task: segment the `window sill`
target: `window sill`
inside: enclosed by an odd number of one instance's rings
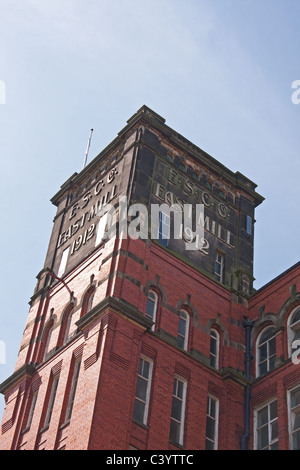
[[[169,443],[174,446],[178,448],[179,449],[184,450],[184,446],[171,440],[169,440]]]
[[[149,425],[144,424],[134,419],[132,419],[133,423],[134,423],[139,426],[147,430],[149,430]]]

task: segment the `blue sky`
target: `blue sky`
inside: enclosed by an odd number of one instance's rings
[[[166,123],[233,171],[240,171],[259,185],[257,191],[267,199],[256,211],[254,274],[256,278],[255,287],[260,287],[299,261],[299,235],[300,105],[292,103],[292,82],[300,79],[300,0],[63,0],[0,0],[0,83],[5,83],[5,104],[0,104],[1,216],[0,246],[1,250],[1,318],[0,339],[6,346],[6,364],[0,364],[0,383],[12,374],[28,313],[28,302],[34,290],[37,274],[43,266],[55,210],[49,200],[70,175],[81,170],[90,130],[94,130],[89,156],[89,161],[114,139],[129,119],[144,103],[166,119]],[[2,417],[3,399],[1,395],[0,410]]]

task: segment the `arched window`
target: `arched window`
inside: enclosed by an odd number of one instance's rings
[[[71,324],[72,316],[74,309],[74,305],[73,303],[66,307],[66,308],[63,314],[60,333],[59,336],[58,343],[58,347],[60,347],[64,345],[67,341],[69,337]]]
[[[85,293],[82,305],[81,315],[80,316],[81,318],[89,312],[92,308],[95,291],[95,287],[90,287],[86,293]]]
[[[274,369],[275,365],[276,355],[276,342],[275,327],[270,327],[263,330],[258,339],[257,344],[257,375],[260,376]]]
[[[42,341],[42,347],[40,356],[42,361],[45,361],[50,351],[51,340],[51,336],[53,331],[54,324],[54,320],[51,320],[46,327],[43,334]]]
[[[210,365],[218,370],[219,366],[219,334],[215,329],[211,329],[210,334]]]
[[[300,340],[300,306],[297,306],[291,313],[288,319],[287,327],[288,341],[288,351],[290,358],[292,355],[294,350],[299,349],[299,345],[295,343],[298,340]]]
[[[157,312],[158,298],[157,293],[152,290],[149,290],[148,295],[146,309],[146,317],[150,319],[153,323],[151,330],[154,331],[155,327]]]
[[[185,310],[181,309],[179,314],[178,335],[177,339],[179,347],[185,350],[187,350],[188,344],[189,324],[189,315]]]

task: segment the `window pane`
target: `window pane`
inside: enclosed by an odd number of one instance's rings
[[[210,350],[211,354],[216,355],[217,349],[217,340],[215,338],[211,338],[210,346]]]
[[[265,407],[257,413],[258,428],[259,427],[260,427],[268,422],[268,408],[267,406]]]
[[[180,336],[178,338],[178,345],[180,348],[184,348],[184,337]]]
[[[275,421],[271,424],[271,441],[272,441],[278,438],[278,422],[277,420]]]
[[[153,318],[154,314],[154,312],[155,302],[153,301],[154,300],[148,299],[147,303],[146,312],[147,316],[150,316],[148,317]]]
[[[180,318],[179,321],[178,333],[183,336],[185,336],[186,326],[186,320],[182,318]]]
[[[215,265],[215,273],[218,275],[222,274],[221,273],[221,266],[220,264],[216,262]]]
[[[143,363],[144,363],[143,359],[140,358],[139,363],[138,374],[141,375],[142,375],[143,369]]]
[[[214,450],[214,444],[213,442],[208,440],[209,439],[206,439],[205,446],[205,450]]]
[[[293,318],[291,324],[293,324],[299,321],[300,319],[300,309],[296,309],[298,310],[294,313]]]
[[[170,440],[174,442],[179,443],[180,441],[180,424],[175,421],[171,419],[170,428]]]
[[[293,435],[293,450],[300,450],[300,430],[296,432]]]
[[[143,423],[144,417],[145,403],[142,402],[136,399],[134,405],[134,414],[133,412],[134,419],[135,419],[141,423]]]
[[[141,399],[144,400],[146,400],[147,385],[147,381],[146,381],[140,377],[137,378],[136,392],[136,396]]]
[[[215,420],[209,417],[207,417],[206,424],[206,437],[212,440],[214,440],[215,434]]]
[[[186,321],[182,318],[180,318],[179,321],[178,329],[178,333],[183,336],[185,336],[185,331]]]
[[[141,375],[147,379],[148,379],[149,375],[149,373],[150,363],[146,361],[143,361],[143,370]]]
[[[210,400],[210,416],[214,418],[216,417],[216,404],[215,400],[211,399]]]
[[[182,400],[183,396],[183,390],[184,386],[183,382],[182,382],[179,380],[177,380],[177,397],[181,398]]]
[[[270,329],[265,330],[262,334],[260,338],[260,344],[261,344],[271,338],[274,334],[274,329],[272,328],[268,328]]]
[[[268,363],[264,362],[263,363],[259,365],[259,375],[262,375],[267,372],[267,364]]]
[[[259,430],[258,431],[258,449],[262,449],[268,446],[268,428],[269,427],[265,426]]]
[[[173,418],[179,421],[181,421],[181,417],[182,401],[175,397],[173,397],[172,406],[172,414],[171,412],[172,418]]]
[[[300,429],[300,413],[293,413],[293,430],[295,430]]]
[[[276,418],[277,418],[277,401],[274,401],[274,402],[270,404],[270,419],[272,420]]]
[[[298,388],[292,391],[291,394],[291,406],[293,407],[299,404],[300,404],[300,387],[298,387]]]
[[[216,368],[216,357],[212,355],[210,357],[210,366],[212,366],[212,367]]]
[[[275,365],[276,357],[274,356],[270,358],[269,363],[269,370],[271,370],[275,368]]]
[[[266,343],[262,345],[259,348],[259,358],[260,362],[261,362],[267,358],[267,345]]]
[[[275,337],[273,338],[269,341],[269,355],[272,356],[276,353],[276,339]]]

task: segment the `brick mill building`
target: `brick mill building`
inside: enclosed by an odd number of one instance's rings
[[[51,200],[57,209],[44,266],[38,275],[14,372],[0,387],[6,402],[1,428],[0,448],[10,450],[73,449],[138,450],[271,449],[300,449],[300,367],[296,350],[300,329],[300,262],[256,292],[253,287],[253,248],[255,209],[263,200],[252,181],[238,172],[234,173],[165,124],[165,120],[144,105],[127,122],[114,141],[80,172],[71,176]],[[186,250],[191,233],[183,230],[181,239],[165,236],[175,219],[175,211],[162,210],[150,236],[150,226],[136,238],[117,235],[103,238],[109,222],[108,208],[112,206],[116,209],[112,227],[125,229],[135,215],[129,211],[124,219],[123,199],[130,207],[134,204],[171,206],[176,203],[182,211],[185,204],[204,204],[204,215],[201,220],[204,236],[196,250]]]

